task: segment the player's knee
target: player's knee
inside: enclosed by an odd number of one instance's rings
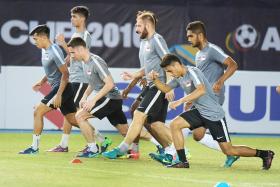
[[[135,118],[140,117],[140,118],[145,116],[145,113],[141,112],[142,111],[135,110],[134,112],[134,116]]]
[[[177,120],[175,120],[170,123],[170,128],[172,131],[176,130],[175,131],[179,129],[179,125],[180,125]]]
[[[85,111],[81,110],[79,111],[75,114],[75,118],[78,124],[80,124],[83,120],[84,122],[84,116],[83,118],[84,114],[84,112]]]
[[[199,134],[193,133],[193,138],[195,141],[199,141],[204,137]]]
[[[36,108],[35,106],[34,113],[34,117],[39,117],[44,115],[42,113],[39,106],[37,106]]]

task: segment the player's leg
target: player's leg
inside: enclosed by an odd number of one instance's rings
[[[182,168],[189,168],[189,164],[186,157],[184,146],[184,137],[182,133],[182,129],[186,128],[190,128],[190,124],[180,116],[178,116],[171,122],[170,127],[174,145],[176,149],[178,157],[179,157],[179,162],[169,166],[169,167]]]
[[[37,106],[35,107],[34,114],[34,123],[33,121],[34,126],[33,135],[33,139],[31,147],[28,148],[18,153],[21,154],[34,154],[38,153],[39,149],[39,144],[40,136],[42,132],[43,128],[43,116],[48,112],[52,110],[53,108],[52,102],[58,89],[59,88],[53,88],[49,94],[42,99],[41,103]]]
[[[60,143],[55,147],[51,149],[48,150],[48,152],[68,152],[69,150],[68,148],[70,135],[72,127],[72,126],[64,116],[63,126],[62,129],[63,127],[63,132]]]
[[[179,158],[179,162],[171,165],[168,167],[181,168],[187,168],[190,167],[185,154],[184,143],[184,137],[182,131],[182,129],[186,128],[195,129],[200,127],[203,126],[203,121],[202,121],[200,113],[195,109],[193,110],[187,111],[183,113],[178,116],[172,121],[170,125],[172,136],[173,141]]]
[[[87,143],[87,149],[85,152],[81,152],[83,153],[77,155],[77,157],[82,157],[91,158],[96,157],[99,153],[99,149],[97,144],[96,143],[94,133],[94,129],[88,121],[88,119],[93,117],[93,115],[86,111],[82,109],[80,109],[76,114],[76,116],[75,116],[80,128],[81,132],[83,135]]]
[[[211,121],[208,120],[207,125],[209,128],[210,132],[214,139],[218,141],[223,153],[229,156],[233,156],[252,157],[260,157],[263,161],[263,168],[264,170],[268,170],[270,168],[274,154],[274,152],[269,150],[260,150],[251,148],[247,146],[241,145],[232,145],[230,141],[230,137],[228,133],[227,126],[226,122],[224,117],[224,119],[215,122]]]
[[[152,130],[150,127],[150,124],[146,124],[145,122],[145,125],[146,129],[149,128],[149,130],[147,131],[143,129],[142,127],[142,129],[139,137],[136,138],[136,142],[138,138],[139,140],[139,138],[144,140],[149,141],[156,145],[158,152],[160,152],[161,153],[163,149],[159,142],[148,132],[149,131],[153,131]],[[137,109],[141,102],[143,95],[144,97],[145,91],[145,89],[134,101],[130,108],[131,115],[133,118],[134,111]]]

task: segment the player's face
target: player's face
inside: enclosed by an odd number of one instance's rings
[[[70,47],[68,48],[70,55],[71,59],[78,60],[76,61],[81,61],[83,60],[82,55],[82,51],[80,46],[76,47]]]
[[[198,34],[194,33],[190,30],[187,30],[186,38],[188,42],[193,46],[191,47],[198,47],[200,44],[198,36]]]
[[[42,35],[38,35],[36,32],[33,36],[33,39],[37,48],[42,49],[43,47],[44,41],[44,37]]]
[[[138,18],[137,20],[136,18],[136,24],[135,26],[136,32],[139,36],[141,39],[145,39],[148,35],[148,32],[146,28],[146,25],[143,20]]]
[[[172,63],[168,66],[167,66],[163,69],[173,77],[177,78],[181,76],[181,66],[178,62],[174,62]]]
[[[71,22],[74,27],[78,27],[79,26],[84,22],[84,18],[79,14],[75,14],[71,13]]]

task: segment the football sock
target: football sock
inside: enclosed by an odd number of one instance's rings
[[[69,138],[69,134],[62,134],[62,136],[60,144],[61,147],[64,148],[68,147]]]
[[[33,141],[31,147],[35,150],[37,150],[39,146],[40,135],[37,135],[33,134]]]
[[[199,141],[198,142],[207,147],[218,151],[221,151],[221,149],[217,141],[214,140],[211,135],[207,134],[205,134],[203,138]]]

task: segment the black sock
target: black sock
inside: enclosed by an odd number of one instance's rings
[[[264,158],[268,156],[268,151],[264,150],[260,150],[256,149],[256,157]]]
[[[177,153],[179,157],[179,160],[182,162],[187,162],[186,158],[185,151],[184,149],[179,149],[181,150],[177,150]]]

